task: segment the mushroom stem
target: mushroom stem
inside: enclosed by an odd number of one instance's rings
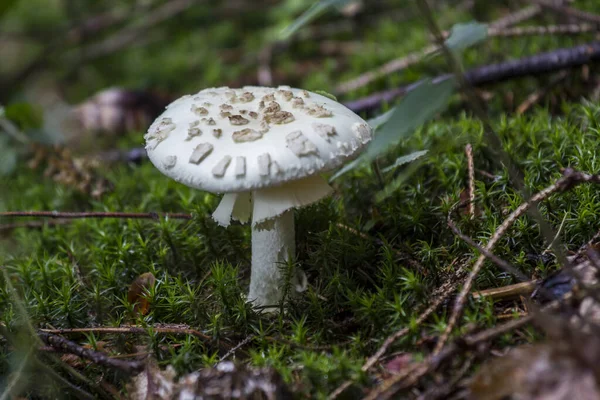
[[[289,210],[276,217],[266,226],[252,226],[252,262],[250,286],[248,300],[256,306],[274,306],[264,310],[274,312],[284,293],[284,272],[288,260],[295,258],[295,239],[294,216],[293,210]]]

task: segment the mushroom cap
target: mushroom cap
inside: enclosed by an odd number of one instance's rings
[[[356,156],[372,138],[372,130],[364,120],[341,104],[327,97],[304,90],[281,86],[277,88],[247,86],[239,89],[231,89],[227,87],[205,89],[194,95],[187,95],[171,103],[150,127],[145,137],[147,153],[153,164],[164,174],[179,182],[191,187],[216,193],[243,192],[277,185],[338,167]]]

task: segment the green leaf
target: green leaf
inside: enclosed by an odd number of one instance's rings
[[[374,118],[368,120],[367,122],[371,127],[374,131],[375,131],[385,124],[389,119],[395,110],[392,108],[386,112]]]
[[[281,40],[286,40],[289,38],[302,27],[318,17],[331,7],[341,7],[352,0],[322,0],[314,4],[291,24],[281,32],[280,37]]]
[[[406,95],[401,102],[393,110],[386,123],[377,133],[365,151],[355,160],[347,164],[335,174],[330,180],[331,181],[362,164],[373,160],[384,153],[423,124],[428,121],[445,108],[456,87],[454,77],[434,84],[429,78]]]
[[[429,152],[427,151],[429,150],[423,150],[421,151],[416,151],[412,153],[402,156],[396,159],[396,161],[391,165],[383,169],[382,172],[388,172],[398,167],[398,166],[406,164],[420,158]]]
[[[455,24],[451,29],[450,35],[445,42],[445,45],[450,49],[456,51],[461,51],[486,39],[488,35],[488,26],[485,24],[473,21],[468,23],[459,24]]]

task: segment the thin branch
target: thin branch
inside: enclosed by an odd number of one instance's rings
[[[515,284],[496,288],[492,288],[479,291],[472,293],[472,298],[491,298],[497,300],[501,299],[514,298],[518,297],[522,295],[530,295],[539,284],[541,282],[537,280],[531,280],[533,281],[522,282]]]
[[[474,170],[473,149],[471,144],[467,144],[465,147],[465,153],[467,160],[468,182],[468,196],[469,200],[468,209],[469,217],[474,220],[475,216],[475,181]]]
[[[536,194],[527,201],[521,205],[507,217],[494,233],[487,244],[483,249],[489,253],[500,239],[518,218],[539,202],[544,200],[555,193],[567,190],[576,185],[588,182],[596,183],[600,183],[600,176],[586,174],[567,169],[559,180]],[[482,268],[487,257],[483,252],[478,258],[473,267],[460,293],[455,302],[453,310],[445,330],[441,336],[437,344],[434,352],[439,352],[447,341],[463,310],[468,296],[476,277]]]
[[[405,56],[391,61],[385,64],[373,71],[367,72],[349,81],[341,83],[335,90],[336,94],[343,94],[367,85],[382,76],[397,72],[417,63],[427,56],[437,52],[440,48],[435,44],[428,46],[421,50],[409,54]],[[517,24],[533,17],[539,13],[542,8],[538,5],[533,5],[501,18],[490,24],[490,28],[495,29],[499,31],[513,25]]]
[[[560,16],[568,16],[583,21],[598,25],[600,25],[600,15],[580,10],[566,5],[558,4],[552,1],[546,0],[532,0],[532,2],[544,8],[554,12]]]
[[[531,75],[537,76],[583,65],[600,59],[600,42],[593,42],[574,47],[559,49],[523,58],[474,68],[464,72],[465,81],[471,86],[480,86],[492,83],[500,82]],[[361,112],[375,109],[385,102],[389,102],[413,90],[420,85],[421,81],[406,86],[375,93],[366,97],[353,101],[346,102],[344,105],[355,112]],[[450,74],[444,74],[432,79],[433,83],[440,83],[454,76]]]
[[[450,216],[453,210],[451,210],[447,218],[447,222],[453,233],[472,247],[476,248],[482,255],[484,259],[487,257],[505,271],[513,275],[522,281],[528,281],[529,279],[518,270],[514,267],[508,263],[492,253],[488,248],[484,248],[479,245],[472,239],[461,232],[456,225],[452,220]]]
[[[551,79],[549,83],[538,89],[532,93],[517,107],[516,112],[519,115],[523,114],[531,108],[536,103],[550,92],[550,90],[563,81],[568,75],[567,71],[562,71]]]
[[[447,298],[451,296],[452,294],[460,284],[465,273],[463,266],[461,266],[450,279],[440,286],[432,296],[434,299],[427,309],[421,313],[415,322],[415,326],[419,326],[429,318]],[[365,363],[361,368],[361,372],[366,372],[372,368],[385,354],[392,345],[398,340],[410,332],[411,327],[405,327],[389,336],[382,344],[379,348]],[[328,399],[332,400],[337,398],[351,386],[353,382],[352,380],[346,380],[329,395]]]
[[[135,326],[124,326],[122,327],[101,327],[83,328],[61,329],[41,329],[40,331],[44,333],[65,335],[72,334],[88,333],[107,334],[147,334],[148,330],[147,329]],[[190,328],[186,326],[153,326],[149,329],[156,333],[177,334],[190,335],[195,336],[204,340],[213,340],[210,336],[203,333],[195,329]]]
[[[147,213],[110,212],[69,212],[47,211],[10,211],[8,212],[0,212],[0,218],[31,217],[59,218],[68,219],[91,218],[113,218],[136,219],[152,219],[157,220],[161,218],[190,220],[194,217],[192,214],[178,213],[157,213],[153,212]]]
[[[39,332],[38,335],[44,342],[60,351],[76,355],[79,357],[86,359],[98,365],[111,368],[117,369],[128,374],[134,374],[142,370],[145,365],[145,361],[126,361],[118,359],[110,358],[106,354],[85,348],[71,341],[56,335],[44,332]]]

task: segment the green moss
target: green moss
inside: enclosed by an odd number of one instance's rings
[[[368,170],[359,170],[336,183],[335,197],[297,212],[298,265],[306,272],[310,285],[306,293],[288,300],[288,313],[275,317],[257,315],[243,301],[249,274],[250,236],[248,227],[235,225],[227,229],[219,228],[208,216],[217,204],[217,197],[184,187],[165,178],[148,163],[138,166],[122,166],[107,172],[115,188],[100,201],[89,200],[22,167],[13,177],[3,207],[10,210],[42,209],[120,211],[192,212],[193,221],[162,220],[158,221],[106,219],[75,220],[68,224],[37,229],[18,229],[2,241],[1,266],[14,285],[34,326],[71,328],[135,323],[149,327],[150,340],[142,336],[128,338],[126,343],[148,345],[163,364],[172,363],[180,373],[215,363],[215,344],[197,338],[153,333],[151,327],[156,324],[186,324],[202,330],[210,337],[236,342],[251,334],[255,336],[238,360],[275,367],[299,390],[320,397],[357,372],[364,361],[388,334],[412,323],[436,287],[453,271],[452,261],[474,252],[451,234],[444,221],[449,208],[457,201],[466,181],[464,143],[473,143],[476,167],[498,176],[493,180],[477,175],[478,217],[473,222],[462,217],[458,222],[464,232],[484,242],[500,224],[503,215],[517,207],[523,199],[508,185],[505,171],[496,169],[481,150],[482,137],[480,125],[466,116],[430,124],[389,154],[389,164],[399,155],[422,147],[433,150],[422,166],[390,197],[378,204],[373,199],[379,188]],[[527,117],[504,117],[494,122],[507,150],[525,172],[526,185],[535,192],[560,177],[560,168],[568,166],[592,173],[600,172],[593,149],[600,146],[598,108],[590,104],[570,106],[563,116],[553,117],[542,109]],[[594,233],[599,204],[596,187],[584,185],[564,194],[554,195],[539,208],[554,228],[564,223],[561,236],[568,248],[576,249]],[[528,275],[545,276],[556,267],[530,261],[529,254],[538,254],[546,246],[534,221],[524,216],[511,228],[494,251]],[[150,313],[132,321],[126,290],[134,279],[147,271],[157,276],[157,284],[149,293]],[[395,348],[418,353],[411,345],[422,335],[442,332],[446,321],[443,311],[402,340]],[[491,302],[472,302],[462,321],[488,327],[496,321]],[[490,263],[476,280],[478,289],[509,284],[514,280]],[[0,305],[3,323],[11,330],[20,327],[13,303],[4,284],[0,288]],[[417,271],[395,254],[394,248],[408,249],[425,269]],[[385,239],[383,245],[356,235],[338,224],[364,230],[368,236]],[[304,350],[294,345],[331,345],[331,350]],[[10,367],[6,354],[1,369]],[[116,336],[108,336],[109,342],[118,343]],[[389,182],[397,171],[384,176]]]

